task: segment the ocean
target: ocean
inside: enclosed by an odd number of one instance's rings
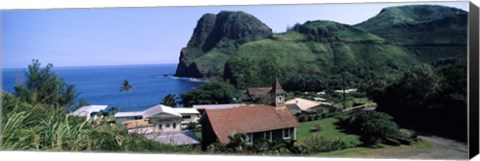
[[[119,107],[119,111],[140,111],[148,108],[160,103],[163,97],[168,94],[177,94],[184,93],[204,83],[195,79],[185,78],[178,78],[172,76],[176,69],[176,64],[162,64],[160,65],[135,65],[113,66],[100,66],[78,67],[52,67],[53,72],[70,84],[75,84],[77,92],[81,93],[76,100],[86,99],[90,104],[116,106]],[[14,86],[19,82],[25,80],[24,75],[26,69],[2,68],[2,90],[12,93],[14,92]],[[127,79],[134,88],[129,93],[131,101],[131,108],[128,107],[128,97],[124,92],[120,92],[121,83]]]

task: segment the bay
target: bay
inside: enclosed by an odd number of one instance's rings
[[[52,67],[53,72],[70,84],[75,84],[77,90],[80,94],[76,101],[83,99],[87,100],[90,104],[106,105],[119,107],[119,111],[140,111],[160,103],[163,97],[168,94],[177,94],[183,93],[195,88],[203,83],[194,79],[174,77],[170,75],[176,72],[176,64],[159,64],[157,65],[133,65],[111,66],[66,67]],[[2,69],[2,89],[13,94],[15,85],[25,80],[24,75],[25,69],[6,68],[8,69]],[[133,85],[133,90],[127,94],[120,91],[121,84],[123,80],[127,80]],[[131,108],[128,104],[128,95],[130,95],[131,103]]]

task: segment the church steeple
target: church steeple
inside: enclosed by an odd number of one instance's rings
[[[272,88],[269,93],[271,96],[271,104],[276,107],[283,107],[285,102],[285,95],[286,93],[282,88],[277,78],[275,82],[273,83]]]

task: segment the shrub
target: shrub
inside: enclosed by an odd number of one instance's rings
[[[310,137],[306,138],[302,146],[303,152],[307,154],[312,153],[325,152],[339,150],[349,148],[349,147],[344,141],[339,138],[335,139],[327,139],[319,135],[315,135]]]
[[[359,134],[362,142],[366,145],[374,145],[380,143],[398,144],[403,143],[407,143],[409,142],[406,136],[399,129],[398,125],[394,122],[392,117],[385,113],[373,111],[359,111],[354,113],[339,115],[338,118],[341,126],[354,133]]]

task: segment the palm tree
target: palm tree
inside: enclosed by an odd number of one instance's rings
[[[131,110],[130,97],[128,94],[129,91],[133,89],[133,87],[129,82],[128,80],[124,80],[122,83],[120,90],[121,92],[125,92],[127,94],[128,100],[129,109]]]
[[[162,99],[161,104],[172,107],[176,107],[177,102],[176,99],[176,95],[174,94],[169,94],[167,95]]]

